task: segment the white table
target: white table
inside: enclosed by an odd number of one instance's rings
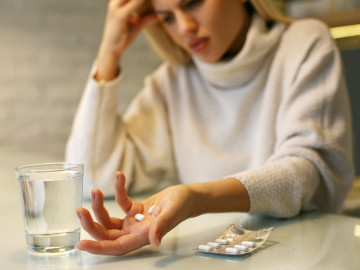
[[[205,215],[185,221],[173,230],[164,238],[160,248],[148,246],[122,257],[93,255],[85,252],[78,252],[70,256],[34,256],[27,253],[17,185],[13,169],[17,165],[29,163],[48,161],[36,156],[18,154],[14,155],[0,150],[0,173],[1,179],[0,186],[1,190],[0,203],[1,220],[0,227],[0,268],[8,270],[25,269],[141,269],[219,269],[360,269],[360,218],[314,212],[303,214],[296,218],[286,220],[256,217],[239,213]],[[242,225],[252,230],[274,226],[274,230],[271,234],[263,249],[250,255],[237,257],[201,254],[194,250],[198,244],[207,242],[217,237],[228,225],[233,223]],[[106,201],[110,214],[123,216],[121,212],[114,201]],[[90,238],[87,234],[82,231],[82,238]],[[83,204],[88,207],[89,202]]]

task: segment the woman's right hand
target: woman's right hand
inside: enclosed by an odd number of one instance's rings
[[[153,14],[138,15],[138,11],[145,0],[110,0],[108,4],[108,8],[103,35],[97,59],[97,63],[98,69],[94,79],[99,80],[111,80],[117,76],[119,62],[125,50],[129,47],[141,30],[149,24],[157,21],[157,17]]]

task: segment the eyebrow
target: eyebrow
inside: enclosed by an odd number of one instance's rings
[[[169,11],[163,10],[157,10],[159,11],[155,10],[154,9],[154,13],[157,14],[165,14],[169,13]],[[188,0],[180,0],[178,4],[177,5],[177,6],[181,6]]]

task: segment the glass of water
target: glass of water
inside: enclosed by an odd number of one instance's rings
[[[26,239],[29,252],[40,254],[60,254],[70,252],[74,250],[80,238],[80,223],[76,214],[76,209],[81,207],[82,201],[83,169],[83,164],[55,163],[45,163],[22,166],[15,169],[19,186],[23,215]]]

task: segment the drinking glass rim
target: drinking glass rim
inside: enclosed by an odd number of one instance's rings
[[[66,171],[72,169],[81,168],[82,171],[84,166],[84,165],[80,163],[57,162],[50,162],[48,163],[37,163],[19,166],[15,168],[16,172],[21,173],[34,173],[49,172],[53,172]],[[41,169],[41,167],[51,166],[55,166],[58,165],[68,165],[68,167],[58,168],[53,168]],[[35,169],[34,167],[39,167]]]

